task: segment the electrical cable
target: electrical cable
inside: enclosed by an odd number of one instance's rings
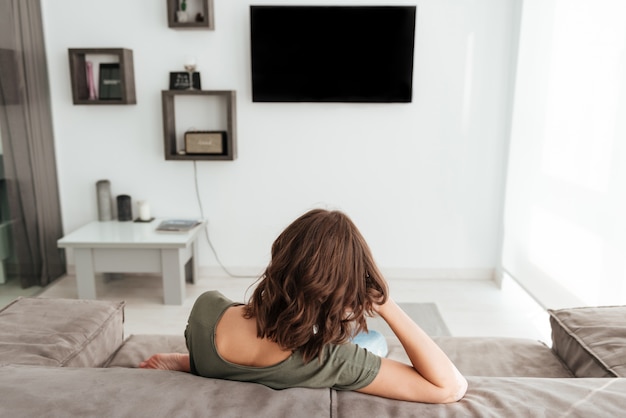
[[[207,227],[204,229],[207,242],[216,260],[221,268],[229,277],[234,278],[255,278],[258,276],[252,275],[238,275],[231,272],[224,266],[219,257],[216,250],[211,241],[208,230],[208,219],[205,217],[199,189],[197,167],[196,160],[193,161],[194,173],[194,179],[196,195],[201,217],[202,219],[207,221]]]

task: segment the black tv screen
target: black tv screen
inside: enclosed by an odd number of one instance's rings
[[[250,6],[251,42],[252,102],[411,102],[416,10],[416,6]]]

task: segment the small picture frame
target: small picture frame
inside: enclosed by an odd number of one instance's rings
[[[190,88],[190,73],[186,72],[170,72],[169,89],[172,90],[186,90]],[[193,72],[192,81],[193,79],[193,89],[201,90],[200,72]]]

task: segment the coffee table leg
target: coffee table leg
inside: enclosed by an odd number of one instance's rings
[[[75,248],[74,251],[78,297],[79,299],[96,299],[95,278],[92,250],[88,248]]]
[[[192,243],[193,249],[191,263],[191,274],[192,278],[191,279],[191,283],[195,284],[197,282],[198,278],[198,265],[199,255],[198,240],[194,240]]]
[[[182,251],[175,249],[161,249],[161,267],[163,279],[163,283],[164,303],[168,305],[182,305],[185,295],[185,264],[182,259]]]

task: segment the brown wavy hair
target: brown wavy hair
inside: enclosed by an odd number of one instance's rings
[[[272,245],[271,260],[245,308],[245,318],[256,318],[257,336],[276,342],[284,349],[301,352],[305,363],[318,356],[321,361],[324,345],[345,343],[358,332],[367,331],[366,315],[374,316],[373,303],[385,303],[389,294],[387,284],[375,263],[368,245],[353,222],[343,212],[314,209],[298,218],[281,233]]]

